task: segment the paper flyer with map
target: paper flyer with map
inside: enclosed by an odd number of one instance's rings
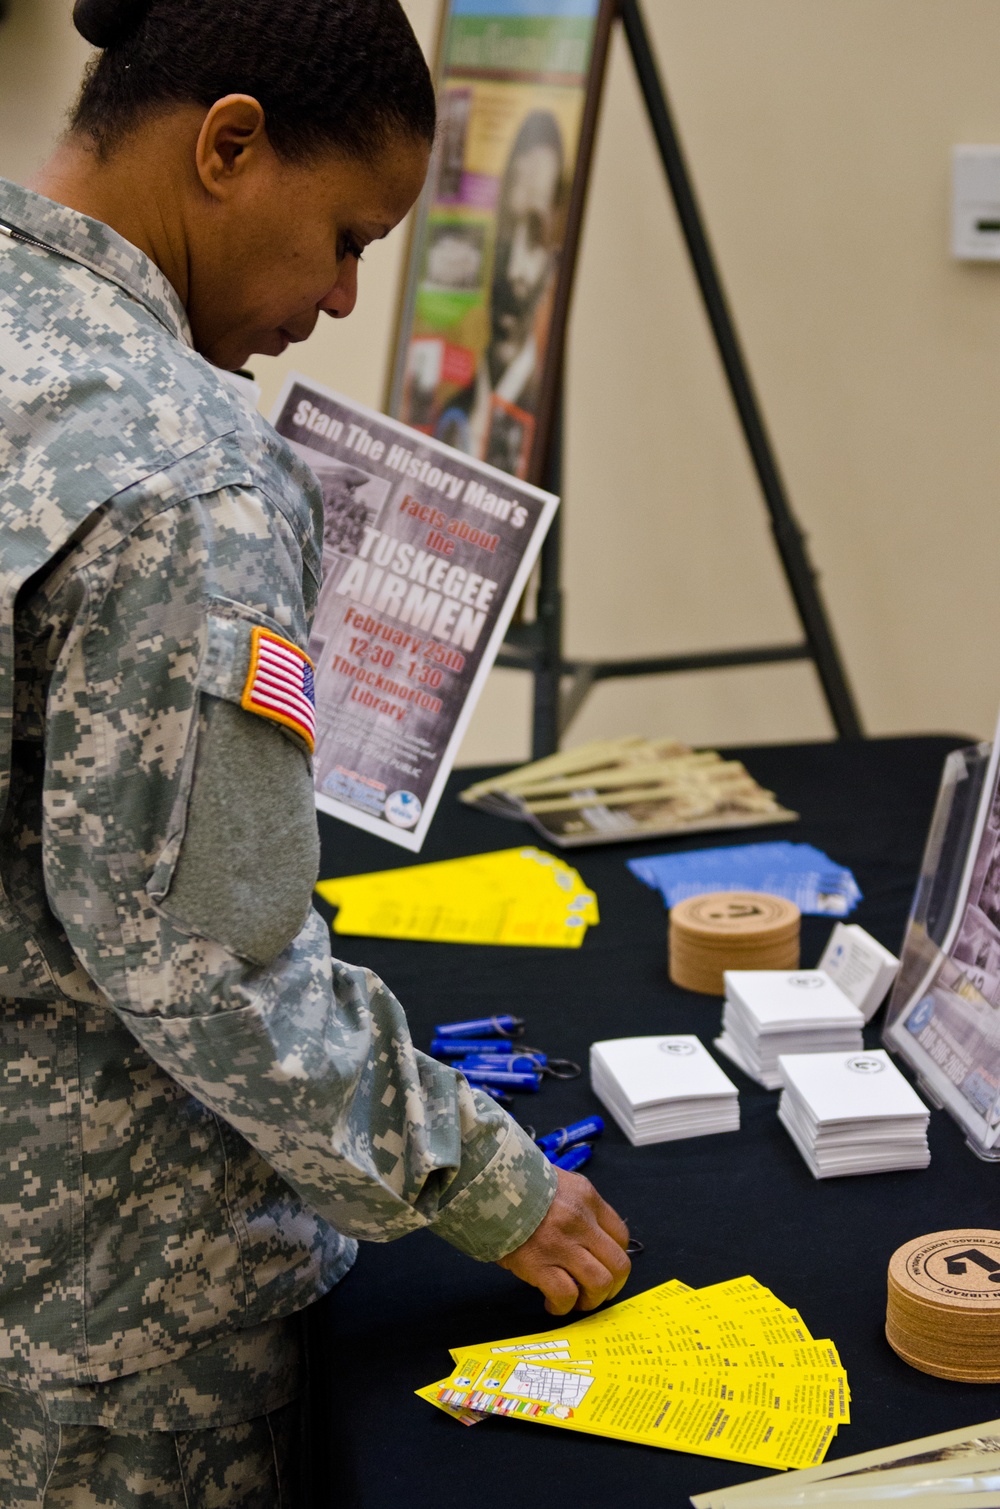
[[[467,1426],[491,1415],[630,1442],[779,1468],[800,1468],[820,1463],[839,1427],[850,1422],[848,1380],[832,1340],[813,1340],[800,1315],[750,1276],[694,1290],[675,1279],[571,1324],[533,1336],[450,1349],[455,1366],[450,1376],[417,1391],[420,1397]]]
[[[318,808],[413,852],[419,852],[468,722],[554,514],[559,499],[450,449],[432,439],[293,373],[282,390],[271,421],[320,480],[324,501],[323,583],[308,648],[314,671],[317,728],[313,766]]]

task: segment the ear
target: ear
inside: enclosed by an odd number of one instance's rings
[[[226,199],[235,184],[264,152],[270,149],[265,127],[264,109],[256,99],[247,95],[229,95],[215,102],[205,116],[198,137],[195,152],[195,165],[202,187],[215,199]]]

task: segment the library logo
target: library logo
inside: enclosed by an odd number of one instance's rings
[[[421,816],[422,804],[417,796],[410,792],[401,790],[392,793],[386,798],[384,812],[386,818],[395,826],[406,829],[413,828]]]

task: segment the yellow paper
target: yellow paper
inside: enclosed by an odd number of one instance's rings
[[[452,1349],[455,1368],[450,1377],[419,1392],[421,1397],[470,1421],[492,1414],[509,1415],[559,1427],[771,1467],[801,1467],[821,1461],[839,1425],[849,1423],[850,1389],[835,1346],[829,1340],[813,1341],[800,1315],[750,1276],[694,1291],[674,1280],[572,1323],[532,1335]]]
[[[820,1462],[837,1428],[831,1421],[732,1402],[726,1397],[701,1398],[676,1393],[662,1383],[625,1382],[596,1370],[593,1377],[553,1363],[535,1364],[519,1359],[499,1358],[486,1362],[474,1357],[460,1361],[451,1378],[418,1393],[455,1408],[498,1414],[617,1439],[776,1468],[799,1467]]]
[[[588,925],[598,922],[597,899],[574,869],[531,845],[512,850],[320,882],[319,895],[339,909],[333,926],[336,933],[430,941],[529,946],[580,947]]]

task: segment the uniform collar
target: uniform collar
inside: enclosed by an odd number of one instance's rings
[[[114,284],[147,308],[172,335],[189,345],[194,345],[185,309],[168,279],[147,255],[103,223],[6,180],[0,178],[0,229],[6,228],[18,238],[76,262]]]

